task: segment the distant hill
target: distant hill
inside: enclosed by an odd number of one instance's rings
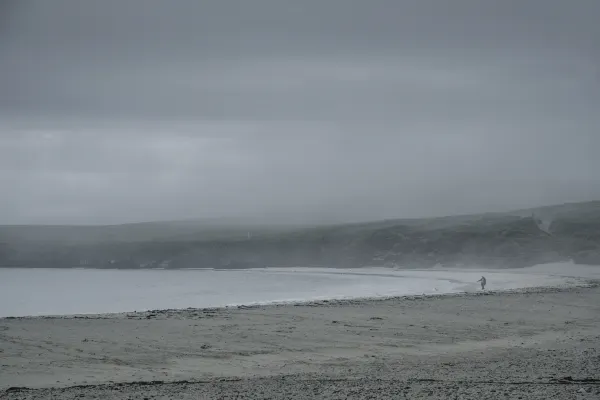
[[[317,226],[292,226],[259,224],[248,221],[218,219],[143,223],[107,226],[0,226],[0,266],[39,267],[150,268],[235,268],[277,266],[313,266],[350,267],[383,265],[408,267],[454,266],[520,267],[546,262],[573,260],[579,263],[600,264],[600,201],[573,203],[506,212],[418,219],[398,219],[363,223]]]
[[[164,240],[207,240],[227,238],[238,238],[247,237],[248,233],[253,230],[268,232],[276,232],[287,231],[301,228],[301,226],[254,224],[244,221],[217,219],[208,219],[206,220],[169,221],[135,223],[116,225],[81,226],[75,225],[0,225],[0,242],[55,243],[83,244],[113,242],[138,242]]]

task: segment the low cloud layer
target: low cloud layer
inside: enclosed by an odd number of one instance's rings
[[[0,21],[0,223],[101,223],[228,216],[297,221],[343,221],[466,213],[600,198],[600,159],[595,155],[600,146],[600,49],[600,31],[593,16],[600,14],[600,5],[592,0],[571,2],[540,0],[493,2],[458,0],[445,5],[431,1],[237,1],[210,2],[98,1],[4,1]]]

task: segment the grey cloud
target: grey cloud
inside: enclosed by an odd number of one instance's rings
[[[0,165],[0,222],[57,222],[100,223],[222,215],[261,215],[295,213],[346,220],[472,212],[587,199],[600,196],[599,166],[594,150],[600,147],[600,70],[600,29],[596,21],[600,6],[596,0],[428,1],[424,0],[240,1],[40,1],[4,1],[0,21]]]
[[[108,117],[249,119],[313,119],[362,117],[376,119],[397,112],[394,103],[428,112],[437,111],[436,104],[424,108],[422,103],[441,103],[446,107],[462,104],[448,99],[462,95],[466,109],[490,100],[502,102],[527,93],[546,98],[549,90],[562,99],[564,92],[582,102],[596,95],[599,62],[597,45],[600,35],[594,19],[600,8],[595,1],[577,1],[566,5],[561,1],[456,1],[449,3],[426,1],[364,1],[290,2],[273,0],[209,2],[181,1],[175,6],[160,1],[130,2],[109,1],[99,2],[61,1],[26,1],[15,3],[0,49],[6,55],[0,65],[5,72],[0,79],[5,94],[0,99],[0,105],[12,113],[33,111],[43,114],[102,115]],[[385,113],[387,104],[394,109]]]

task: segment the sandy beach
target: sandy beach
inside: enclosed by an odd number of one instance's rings
[[[0,319],[0,399],[90,398],[139,399],[206,399],[221,398],[290,399],[339,398],[362,399],[419,398],[600,399],[600,288],[597,282],[586,287],[555,289],[549,288],[423,297],[419,296],[377,300],[324,301],[304,304],[206,309],[172,310],[125,314]]]

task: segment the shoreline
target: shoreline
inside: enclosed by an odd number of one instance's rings
[[[567,264],[544,264],[534,267],[515,270],[462,269],[408,270],[392,268],[333,269],[327,268],[257,269],[249,276],[254,284],[265,289],[265,293],[260,292],[237,295],[224,285],[222,292],[219,286],[191,286],[187,284],[188,278],[182,279],[177,273],[174,280],[154,296],[147,297],[150,292],[142,290],[142,286],[131,293],[125,286],[117,284],[113,291],[123,290],[119,302],[103,294],[88,276],[77,277],[88,290],[81,303],[66,300],[70,297],[79,295],[82,289],[75,286],[61,286],[65,294],[54,300],[55,292],[43,286],[43,282],[37,279],[41,299],[45,298],[48,302],[38,303],[23,297],[23,303],[18,302],[22,294],[9,286],[2,297],[4,301],[0,319],[33,318],[66,318],[70,317],[109,318],[124,314],[158,312],[181,310],[226,309],[313,304],[326,304],[374,301],[420,297],[452,296],[482,293],[474,275],[484,274],[495,282],[484,291],[490,293],[529,291],[586,286],[589,282],[600,281],[600,267],[578,266]],[[301,282],[314,274],[320,286],[316,290],[303,289],[287,292],[270,292],[269,287],[262,283],[277,280],[280,273],[295,276]],[[337,274],[361,279],[364,274],[367,283],[357,288],[340,286],[341,290],[328,283]],[[141,279],[133,272],[123,271],[130,274],[126,281],[142,279],[152,284],[157,279],[143,274]],[[114,278],[109,274],[98,278],[107,289],[114,287],[110,280]],[[176,285],[183,285],[189,292],[186,298],[178,298]],[[26,284],[29,275],[16,274],[17,287]],[[50,274],[51,278],[70,283],[69,276],[57,278]],[[236,277],[244,281],[246,274]],[[260,273],[269,272],[264,279]],[[388,277],[401,280],[391,282]],[[206,271],[180,271],[202,273]],[[205,298],[203,292],[209,293]],[[233,273],[241,271],[227,271]]]
[[[13,316],[0,317],[0,323],[4,320],[26,320],[41,319],[45,320],[56,319],[99,319],[120,318],[136,316],[146,316],[150,314],[175,314],[189,312],[207,312],[226,311],[235,309],[244,310],[263,308],[299,307],[303,306],[314,307],[340,306],[391,301],[405,301],[429,299],[438,299],[473,296],[483,296],[509,294],[540,293],[562,292],[580,288],[593,288],[600,287],[600,279],[581,278],[564,276],[570,279],[578,280],[579,282],[548,286],[537,286],[509,289],[487,290],[483,291],[479,290],[472,292],[468,291],[411,295],[334,298],[292,301],[278,301],[228,305],[212,307],[200,307],[172,308],[101,313],[85,313]]]

